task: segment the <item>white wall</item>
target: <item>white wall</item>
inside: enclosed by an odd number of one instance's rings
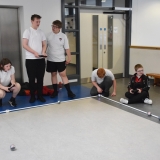
[[[132,25],[132,45],[151,46],[160,46],[160,0],[133,0],[133,6]]]
[[[143,49],[137,49],[131,48],[130,53],[131,53],[130,58],[130,74],[133,74],[135,72],[134,67],[137,63],[139,63],[143,65],[145,73],[160,73],[159,67],[160,65],[159,66],[160,54],[160,50]]]
[[[25,29],[30,27],[30,18],[32,14],[38,14],[42,16],[41,23],[40,27],[45,33],[46,34],[51,31],[51,25],[54,20],[59,19],[60,21],[61,17],[61,1],[59,0],[46,0],[48,1],[40,0],[0,0],[0,7],[3,6],[7,7],[13,6],[17,6],[19,7],[20,23],[20,30],[21,38]],[[23,49],[22,50],[23,71],[23,77],[24,81],[28,81],[28,78],[26,73],[25,62],[25,53]],[[44,81],[44,85],[50,85],[51,83],[51,81],[50,74],[46,73],[45,76]]]
[[[160,0],[133,0],[133,4],[132,23],[132,38],[131,45],[140,46],[148,46],[159,47],[160,45]],[[144,66],[145,72],[155,72],[160,73],[160,72],[157,66],[158,66],[160,57],[160,49],[159,51],[153,50],[139,49],[135,49],[131,48],[130,51],[130,72],[128,73],[132,74],[134,73],[134,69],[133,68],[135,64],[140,63]]]

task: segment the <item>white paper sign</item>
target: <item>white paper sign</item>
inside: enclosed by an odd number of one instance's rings
[[[118,27],[114,27],[114,33],[118,33]]]

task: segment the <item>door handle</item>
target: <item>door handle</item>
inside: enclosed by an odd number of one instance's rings
[[[105,52],[104,53],[105,55]]]

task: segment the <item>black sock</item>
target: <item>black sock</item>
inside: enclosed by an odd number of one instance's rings
[[[10,98],[11,102],[12,101],[16,99],[13,97]]]
[[[68,93],[72,92],[70,89],[70,84],[69,83],[64,85]]]
[[[54,91],[55,92],[57,92],[57,84],[52,84]]]

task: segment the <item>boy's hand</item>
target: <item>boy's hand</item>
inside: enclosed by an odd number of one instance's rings
[[[66,65],[70,63],[71,59],[67,59],[69,60],[66,60]]]
[[[139,94],[140,93],[142,92],[141,89],[137,89]]]
[[[39,55],[36,51],[34,54],[36,58],[39,58]]]
[[[46,53],[42,53],[43,56],[47,56],[47,54]]]
[[[130,89],[130,93],[133,94],[135,93],[131,92],[134,90],[132,89]]]
[[[98,93],[102,93],[103,91],[99,86],[97,89]]]
[[[7,92],[10,92],[9,88],[11,87],[6,87],[3,89]]]
[[[15,86],[15,83],[12,83],[10,87]]]
[[[116,92],[113,92],[111,96],[116,96]]]

